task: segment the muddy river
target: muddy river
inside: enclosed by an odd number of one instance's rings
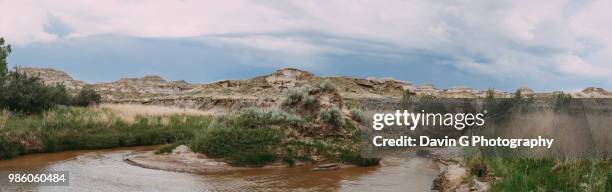
[[[129,154],[146,151],[155,150],[156,146],[121,148],[106,150],[84,151],[74,151],[26,155],[14,159],[0,161],[0,173],[3,177],[12,172],[23,172],[68,171],[70,175],[69,186],[0,185],[0,191],[169,191],[420,191],[429,191],[433,180],[439,172],[434,162],[430,159],[418,157],[410,153],[397,156],[384,158],[380,166],[370,167],[358,167],[327,171],[313,171],[312,167],[274,168],[247,170],[215,174],[202,175],[146,169],[131,165],[123,161]]]

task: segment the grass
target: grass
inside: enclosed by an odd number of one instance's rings
[[[203,152],[211,157],[227,157],[235,153],[242,153],[258,151],[273,151],[280,143],[282,136],[282,132],[272,129],[262,128],[252,129],[230,128],[214,128],[209,130],[205,130],[198,134],[193,145],[195,150]]]
[[[173,107],[163,106],[145,105],[133,104],[101,104],[96,110],[110,111],[118,117],[127,122],[134,122],[138,117],[147,116],[171,116],[175,115],[196,116],[208,116],[212,114],[204,111],[194,109]]]
[[[0,158],[4,159],[14,157],[18,155],[39,152],[51,152],[82,149],[97,149],[117,147],[162,144],[193,139],[195,131],[209,126],[211,118],[207,116],[201,116],[171,113],[164,113],[158,116],[134,116],[134,121],[126,121],[108,108],[59,107],[40,115],[2,115],[0,128]]]
[[[501,178],[492,185],[491,191],[612,191],[612,164],[610,160],[604,159],[580,159],[568,160],[542,159],[517,158],[513,159],[507,159],[498,158],[496,159],[488,159],[486,162],[491,168],[494,175]]]
[[[277,152],[281,145],[284,134],[281,127],[296,126],[304,122],[300,117],[275,108],[264,111],[252,108],[231,115],[227,117],[216,119],[210,127],[199,131],[191,142],[191,147],[196,151],[204,153],[210,157],[217,158],[226,158],[231,164],[238,165],[251,165],[260,166],[274,161],[280,156]]]

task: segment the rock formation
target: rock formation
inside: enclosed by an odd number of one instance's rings
[[[65,73],[57,70],[45,68],[17,68],[21,72],[40,77],[46,84],[63,83],[69,90],[77,90],[87,85],[92,87],[102,95],[105,102],[118,103],[134,103],[176,106],[209,110],[218,110],[223,111],[252,106],[266,107],[275,105],[282,100],[289,90],[297,87],[317,85],[324,81],[330,81],[337,89],[338,93],[347,101],[357,101],[369,106],[388,104],[393,105],[407,90],[417,95],[430,95],[448,98],[485,98],[488,90],[478,90],[467,87],[455,87],[448,89],[438,89],[433,84],[414,85],[409,82],[397,80],[390,78],[358,78],[342,76],[338,77],[319,77],[309,72],[293,68],[280,69],[270,74],[243,80],[227,80],[204,84],[190,84],[184,81],[167,81],[158,76],[148,76],[137,78],[123,78],[114,82],[87,84],[82,81],[75,80]],[[590,87],[580,92],[572,93],[573,98],[612,98],[612,93],[601,88]],[[550,97],[553,93],[536,93],[528,87],[521,87],[520,90],[523,96],[532,97]],[[494,95],[499,98],[508,98],[513,97],[513,93],[496,90]]]
[[[19,67],[15,70],[20,73],[24,73],[33,76],[37,77],[43,80],[44,83],[48,85],[54,85],[58,83],[63,84],[67,89],[71,90],[80,89],[85,86],[85,82],[77,80],[75,80],[70,76],[64,72],[49,68],[37,68],[23,67]]]

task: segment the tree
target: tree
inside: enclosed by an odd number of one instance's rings
[[[5,45],[5,39],[0,37],[0,78],[1,78],[5,77],[8,73],[8,67],[6,59],[10,53],[11,52],[11,48],[10,45]]]
[[[7,56],[10,54],[11,49],[9,45],[5,45],[5,41],[1,36],[0,39],[0,107],[4,106],[2,104],[4,100],[6,100],[7,95],[6,84],[6,80],[8,72],[8,68],[6,60]]]
[[[10,45],[5,45],[4,39],[0,37],[0,109],[5,109],[19,113],[34,114],[39,114],[57,105],[67,105],[71,104],[72,97],[68,93],[65,87],[61,84],[57,84],[53,86],[46,85],[38,78],[19,73],[15,70],[8,70],[7,64],[6,60],[11,51]]]
[[[44,112],[55,105],[50,95],[51,88],[43,84],[38,78],[29,76],[15,72],[9,72],[6,78],[6,84],[2,89],[3,95],[0,99],[0,105],[1,107],[12,111],[30,114],[36,114]]]

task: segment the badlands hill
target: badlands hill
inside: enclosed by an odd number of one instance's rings
[[[417,95],[432,95],[447,98],[472,98],[485,97],[487,90],[478,90],[466,87],[456,87],[448,89],[439,89],[430,84],[414,85],[409,82],[396,80],[391,78],[356,78],[343,76],[339,77],[320,77],[306,71],[292,68],[280,69],[270,74],[243,80],[227,80],[204,84],[191,84],[184,81],[167,81],[158,76],[148,76],[137,78],[124,78],[113,82],[89,84],[72,78],[64,72],[48,68],[17,68],[20,72],[39,77],[47,84],[63,83],[68,89],[77,90],[85,86],[90,86],[102,95],[105,102],[116,103],[131,103],[171,105],[209,110],[224,110],[254,106],[264,107],[273,105],[282,99],[289,89],[309,85],[317,85],[323,81],[328,80],[334,84],[342,97],[348,101],[359,101],[367,104],[376,105],[376,103],[397,101],[406,89]],[[580,92],[571,93],[574,98],[612,98],[612,93],[601,88],[589,87]],[[526,87],[519,88],[525,96],[542,97],[550,96],[554,93],[537,93]],[[512,93],[496,91],[496,97],[505,98],[512,97]]]

